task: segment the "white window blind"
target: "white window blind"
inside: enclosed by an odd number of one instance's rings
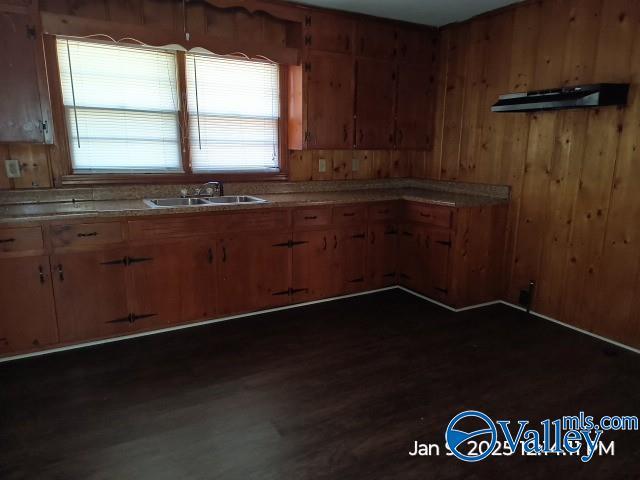
[[[279,73],[277,64],[189,53],[186,59],[186,67],[191,163],[193,172],[237,171],[277,171],[279,164],[278,131],[280,112]]]
[[[58,38],[57,45],[62,91],[65,108],[73,169],[75,173],[162,172],[182,170],[178,116],[179,108],[176,57],[171,51],[138,47],[109,45]]]

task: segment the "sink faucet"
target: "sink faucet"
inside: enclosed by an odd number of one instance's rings
[[[219,181],[211,181],[207,182],[201,186],[196,188],[194,192],[194,196],[214,196],[214,192],[217,192],[217,196],[223,196],[224,194],[223,186],[223,182]]]

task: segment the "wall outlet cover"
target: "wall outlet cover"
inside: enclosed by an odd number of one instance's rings
[[[357,158],[352,158],[352,171],[354,171],[354,172],[359,170],[359,159]]]
[[[322,158],[320,158],[318,164],[318,170],[321,174],[322,173],[326,172],[327,168],[327,164],[326,159]]]
[[[6,159],[5,164],[6,176],[9,178],[19,178],[22,176],[20,164],[18,160]]]

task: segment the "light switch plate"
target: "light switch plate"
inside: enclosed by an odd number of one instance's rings
[[[326,172],[327,167],[326,163],[326,159],[322,158],[319,158],[318,166],[318,170],[321,174],[322,173]]]
[[[359,170],[359,159],[354,157],[353,159],[352,157],[352,171],[354,172]]]
[[[5,164],[6,176],[9,178],[19,178],[22,176],[21,171],[20,164],[18,160],[6,159]]]

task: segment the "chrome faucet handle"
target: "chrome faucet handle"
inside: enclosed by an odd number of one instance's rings
[[[187,198],[188,194],[188,190],[186,189],[182,189],[181,188],[180,193],[181,198]]]

